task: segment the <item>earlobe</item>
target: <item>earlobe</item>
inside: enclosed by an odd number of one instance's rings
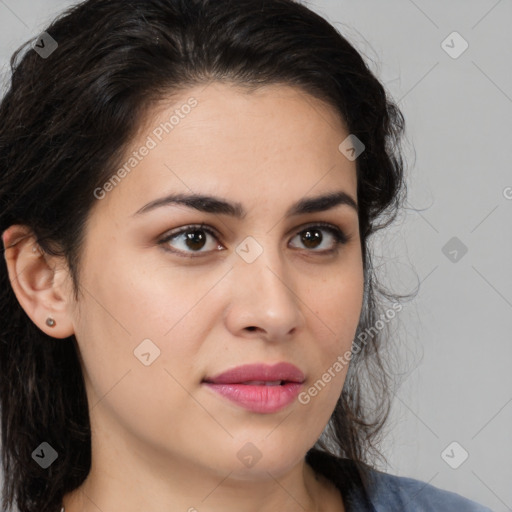
[[[4,253],[11,285],[20,305],[36,326],[51,337],[58,338],[65,338],[74,334],[74,330],[70,315],[70,298],[62,284],[62,274],[66,269],[57,269],[56,259],[48,256],[37,246],[35,234],[26,226],[18,225],[12,225],[3,233]]]

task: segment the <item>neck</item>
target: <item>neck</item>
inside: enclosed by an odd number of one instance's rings
[[[305,464],[302,468],[304,477],[304,489],[290,488],[288,478],[272,479],[266,492],[261,484],[256,486],[246,481],[243,485],[230,483],[225,480],[210,489],[209,493],[191,494],[187,492],[187,496],[205,496],[200,502],[189,498],[182,502],[177,494],[176,499],[165,503],[161,501],[151,504],[146,493],[144,508],[160,512],[180,509],[189,512],[199,512],[191,504],[195,501],[199,507],[207,498],[210,503],[210,510],[214,512],[239,511],[240,509],[250,512],[280,510],[284,512],[295,512],[298,504],[303,512],[344,512],[344,505],[339,491],[324,477],[316,474],[309,465]],[[141,505],[127,497],[129,492],[115,494],[111,485],[106,480],[104,486],[99,486],[90,475],[80,487],[65,497],[61,512],[96,512],[99,506],[102,510],[122,510],[129,512],[141,510]],[[125,489],[134,488],[133,481],[141,481],[135,478]],[[196,475],[195,481],[201,481]],[[257,492],[251,492],[252,487]],[[254,497],[259,493],[259,499]],[[109,494],[105,493],[108,487]]]

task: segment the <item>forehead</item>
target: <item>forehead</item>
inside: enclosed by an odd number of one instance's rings
[[[265,197],[279,199],[285,209],[286,196],[295,201],[299,196],[341,187],[355,195],[357,182],[354,162],[350,162],[339,150],[339,145],[349,135],[339,114],[333,107],[296,88],[282,85],[267,86],[251,91],[232,85],[213,83],[184,90],[149,110],[117,171],[124,169],[121,180],[113,176],[115,182],[99,206],[125,210],[122,215],[131,214],[139,207],[167,192],[212,193],[244,202],[244,198]]]

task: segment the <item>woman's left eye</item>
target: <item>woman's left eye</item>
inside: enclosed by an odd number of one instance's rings
[[[207,253],[212,251],[202,251],[206,244],[208,234],[218,241],[218,236],[214,230],[201,224],[202,225],[190,225],[170,233],[158,242],[160,246],[163,245],[165,250],[187,257],[197,257],[192,253]],[[325,223],[317,223],[303,228],[292,238],[299,237],[302,244],[309,249],[315,249],[307,252],[317,252],[324,255],[331,254],[339,250],[339,246],[345,244],[349,239],[341,229],[333,225]],[[332,241],[327,249],[319,250],[317,249],[324,242],[325,238],[322,232],[327,232]],[[170,242],[174,240],[184,243],[183,248],[172,249]],[[212,245],[222,250],[222,245],[213,243]]]

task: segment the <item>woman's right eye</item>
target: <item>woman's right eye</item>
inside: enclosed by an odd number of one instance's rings
[[[164,249],[176,254],[186,257],[197,257],[185,249],[198,249],[191,252],[193,253],[211,252],[210,250],[200,251],[204,246],[208,235],[210,235],[217,240],[218,240],[216,233],[214,230],[201,224],[202,225],[190,225],[168,234],[161,239],[158,243],[164,246]],[[169,248],[170,242],[176,239],[183,244],[183,248],[173,249]],[[216,248],[222,248],[221,244],[217,244]]]

